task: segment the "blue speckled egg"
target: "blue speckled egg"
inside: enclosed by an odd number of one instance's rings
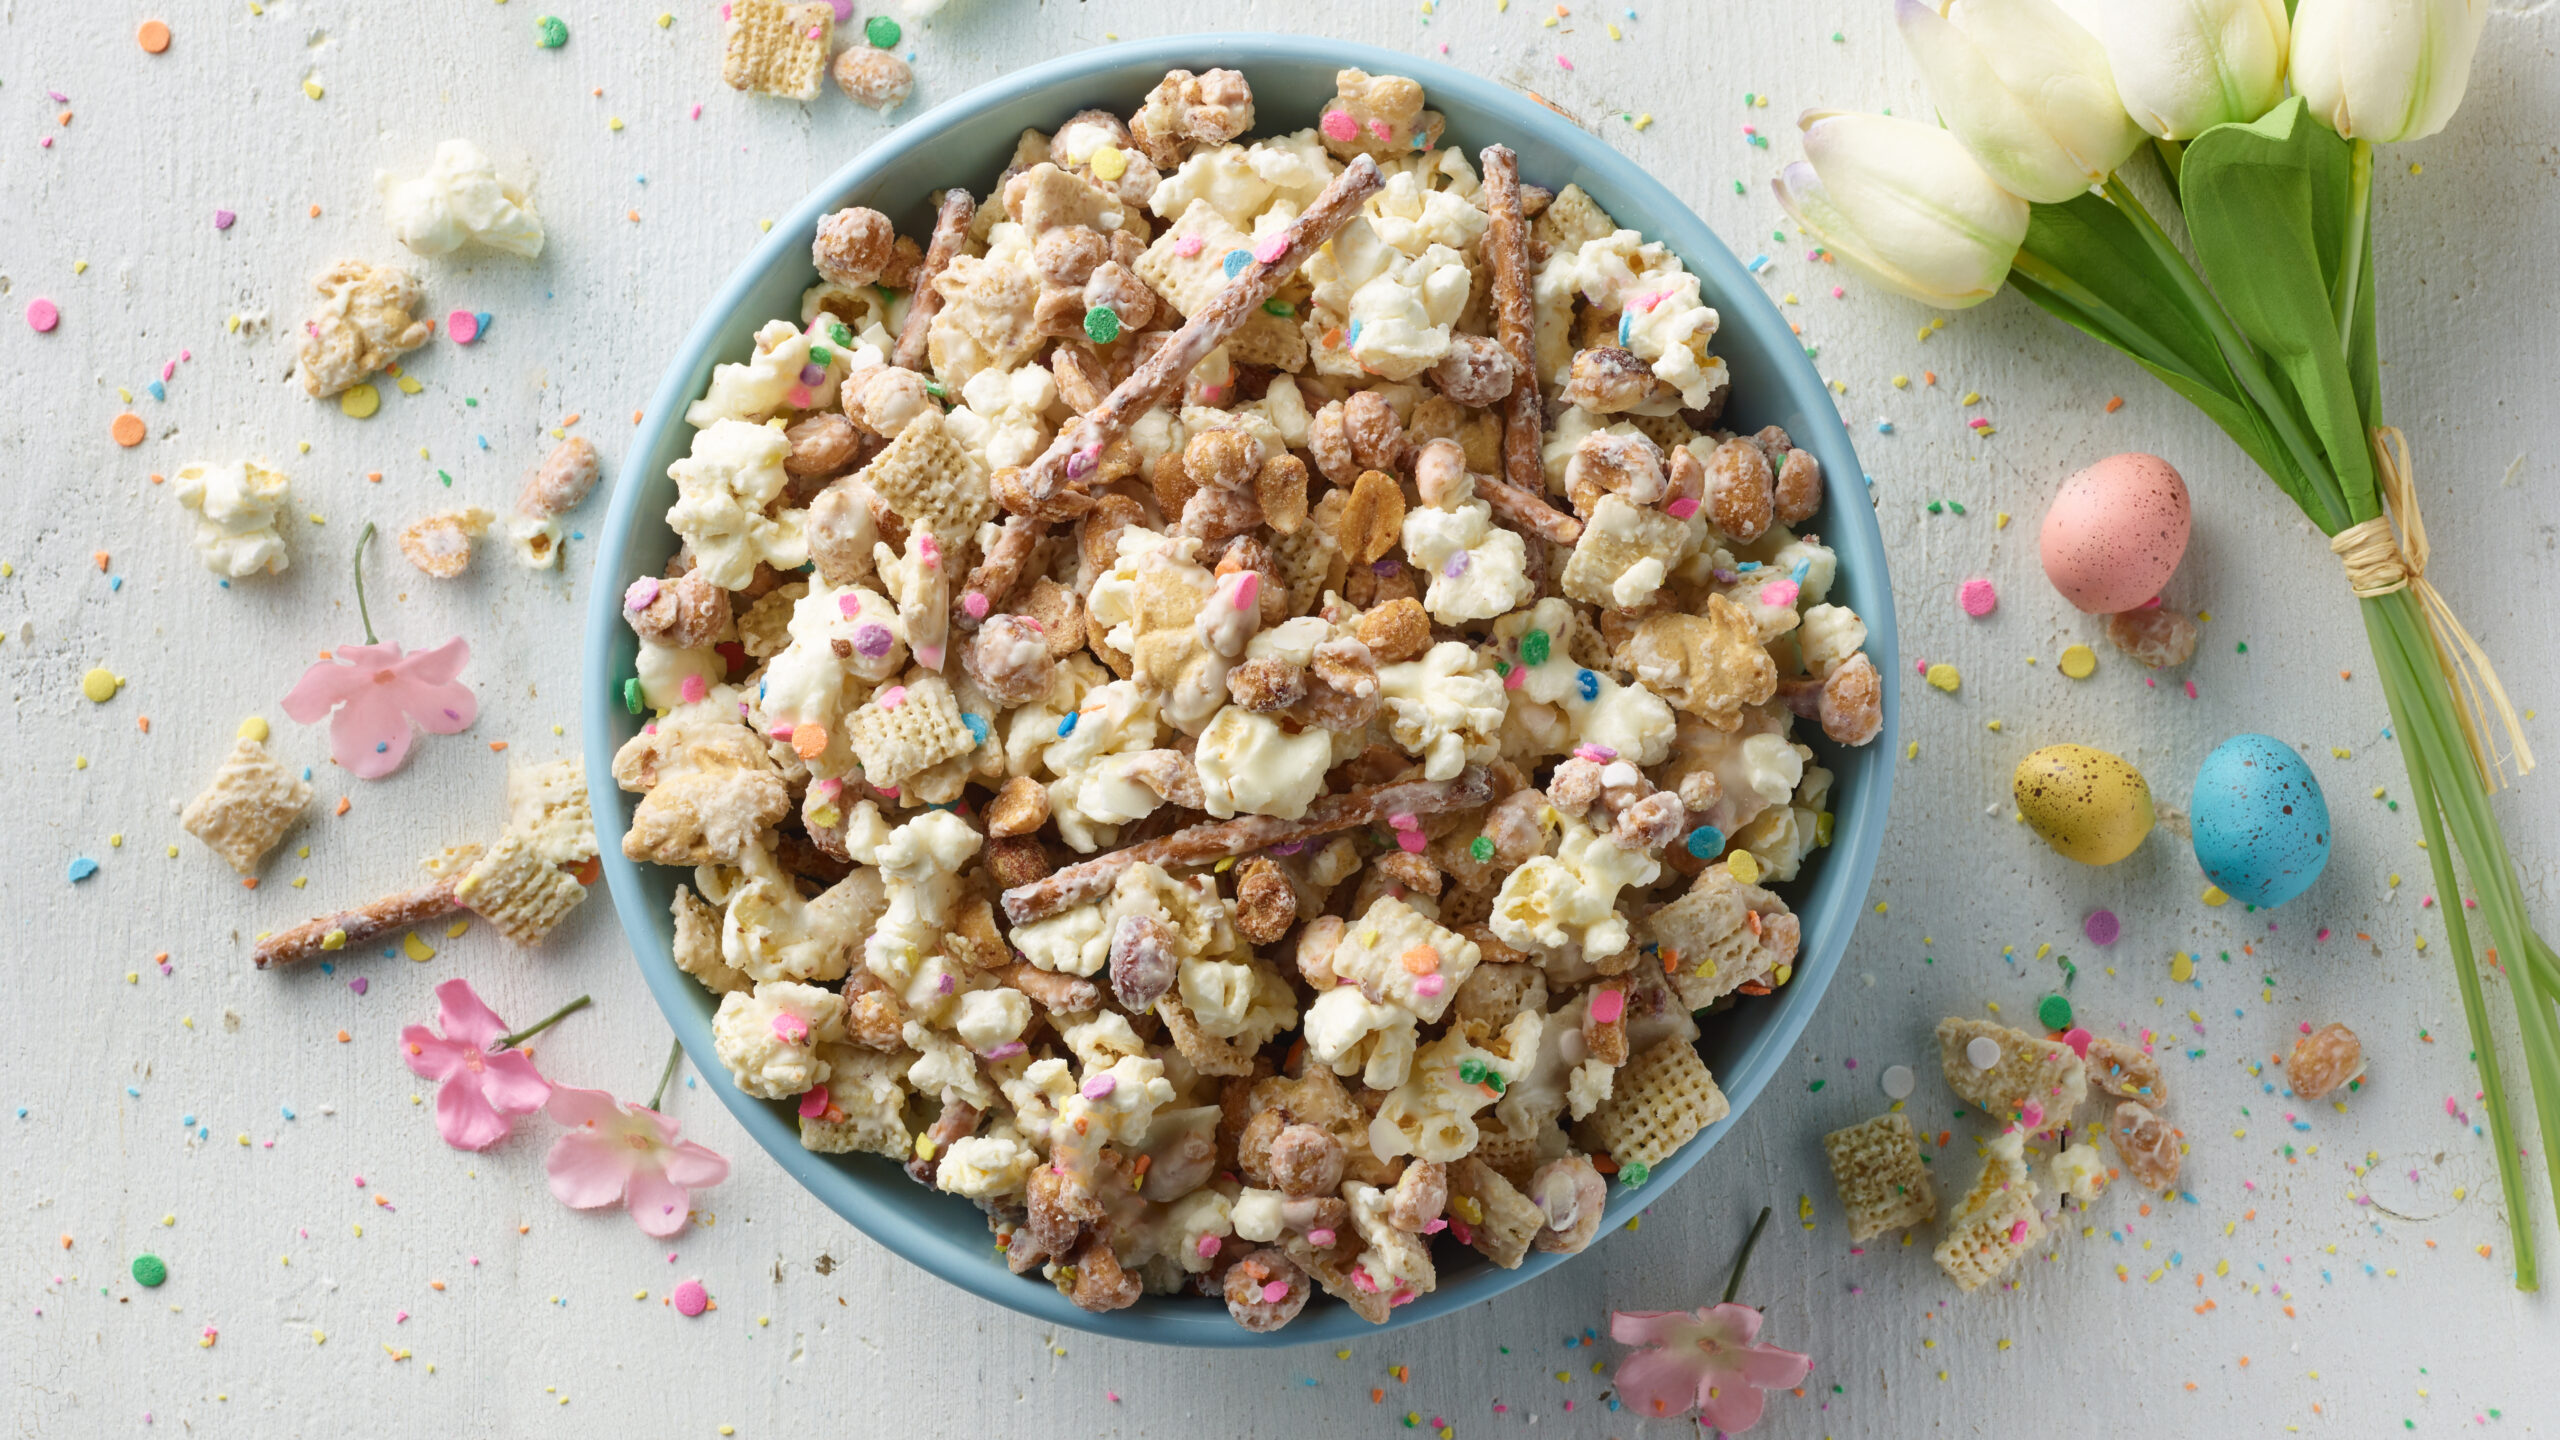
[[[2237,899],[2259,907],[2280,906],[2309,888],[2323,872],[2331,851],[2331,822],[2322,792],[2312,769],[2290,746],[2263,734],[2242,734],[2223,743],[2207,757],[2197,772],[2191,803],[2192,844],[2201,867],[2214,884]]]

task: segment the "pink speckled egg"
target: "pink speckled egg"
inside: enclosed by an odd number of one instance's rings
[[[2157,596],[2178,567],[2190,536],[2190,499],[2179,473],[2165,461],[2147,454],[2127,452],[2101,461],[2067,478],[2048,510],[2040,535],[2041,560],[2048,578],[2073,605],[2087,614],[2112,614],[2133,610]]]

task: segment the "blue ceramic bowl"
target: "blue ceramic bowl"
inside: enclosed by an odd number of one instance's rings
[[[1814,525],[1839,554],[1835,595],[1868,622],[1870,656],[1888,678],[1897,672],[1896,630],[1881,536],[1859,480],[1862,470],[1826,389],[1786,321],[1730,251],[1667,189],[1622,154],[1522,95],[1476,75],[1378,48],[1279,35],[1231,34],[1167,38],[1086,51],[1000,78],[906,124],[817,187],[742,263],[673,359],[630,445],[599,539],[583,657],[585,748],[606,878],[642,975],[711,1089],[766,1151],[820,1200],[893,1252],[991,1301],[1051,1323],[1146,1342],[1204,1346],[1287,1346],[1374,1333],[1344,1306],[1320,1299],[1286,1329],[1262,1335],[1237,1327],[1215,1299],[1150,1296],[1129,1310],[1089,1315],[1037,1279],[1012,1276],[993,1252],[982,1214],[968,1202],[918,1187],[881,1157],[815,1155],[799,1145],[793,1105],[742,1096],[713,1057],[713,997],[672,963],[669,903],[683,870],[636,865],[621,855],[630,802],[611,782],[610,757],[640,724],[621,704],[622,680],[633,672],[635,638],[619,617],[619,598],[630,579],[657,574],[677,543],[662,519],[675,496],[666,468],[688,453],[692,431],[680,418],[718,363],[746,359],[756,327],[774,316],[797,316],[800,293],[816,281],[809,248],[819,218],[852,203],[882,209],[913,235],[930,230],[926,193],[951,184],[984,185],[1006,164],[1021,129],[1051,129],[1089,105],[1129,114],[1168,68],[1233,67],[1249,76],[1264,127],[1290,130],[1312,124],[1343,66],[1417,77],[1448,122],[1447,141],[1468,151],[1499,141],[1520,153],[1522,177],[1555,190],[1577,182],[1619,221],[1680,254],[1723,317],[1716,347],[1732,370],[1729,424],[1744,432],[1774,422],[1821,459],[1833,499]],[[1886,685],[1884,727],[1875,744],[1823,757],[1836,774],[1834,844],[1811,861],[1790,896],[1804,927],[1793,983],[1710,1019],[1699,1046],[1733,1105],[1733,1116],[1682,1147],[1640,1191],[1613,1186],[1605,1237],[1643,1205],[1660,1203],[1770,1081],[1822,997],[1857,921],[1886,822],[1897,728],[1894,686]],[[1537,1252],[1511,1271],[1445,1245],[1439,1289],[1395,1311],[1389,1329],[1443,1316],[1537,1277],[1568,1257]]]

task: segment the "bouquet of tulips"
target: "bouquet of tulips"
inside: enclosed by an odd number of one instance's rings
[[[2538,1285],[2525,1184],[2455,866],[2466,867],[2515,1007],[2547,1166],[2560,1193],[2560,962],[2528,922],[2514,867],[2487,799],[2510,765],[2521,776],[2533,759],[2488,661],[2425,577],[2427,546],[2405,443],[2382,422],[2370,236],[2373,146],[2437,133],[2461,103],[2488,0],[1897,0],[1898,26],[1929,81],[1944,127],[1884,116],[1813,112],[1803,118],[1805,156],[1776,185],[1781,205],[1841,263],[1892,290],[1947,308],[1979,304],[2007,283],[2058,318],[2127,354],[2220,426],[2329,538],[2361,607],[2439,891],[2500,1169],[2520,1289]],[[2156,216],[2126,176],[2173,197]]]

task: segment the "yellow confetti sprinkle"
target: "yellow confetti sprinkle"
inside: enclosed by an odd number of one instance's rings
[[[1943,661],[1929,666],[1926,676],[1927,684],[1944,692],[1953,693],[1959,688],[1961,677],[1956,667]]]
[[[423,962],[433,958],[437,952],[413,932],[403,937],[403,951],[412,961]]]
[[[2185,984],[2192,978],[2194,971],[2194,963],[2192,957],[2185,952],[2177,952],[2172,955],[2170,966],[2170,977],[2174,983]]]
[[[2210,884],[2203,891],[2200,898],[2206,906],[2218,908],[2228,903],[2230,896],[2218,887]]]
[[[1895,389],[1904,389],[1909,387],[1910,377],[1906,374],[1897,374],[1890,378]]]
[[[368,383],[354,385],[340,394],[339,401],[342,413],[352,418],[361,419],[368,418],[378,411],[380,404],[380,396],[378,390]]]
[[[2003,730],[2003,721],[1994,719],[1986,722],[1986,728],[1993,732],[1999,732]]]
[[[1996,512],[1995,523],[1995,529],[2005,529],[2009,524],[2012,517],[2008,512]]]
[[[1126,172],[1128,164],[1126,153],[1114,145],[1104,145],[1094,150],[1088,159],[1094,177],[1106,183],[1117,182]]]
[[[86,672],[81,681],[82,692],[91,702],[103,704],[114,698],[122,682],[113,672],[102,667],[95,667]]]
[[[445,933],[448,939],[458,938],[469,930],[469,921],[465,919],[457,919],[448,926]]]
[[[1916,759],[1920,748],[1917,740],[1906,743],[1905,759]]]
[[[1622,33],[1615,24],[1607,24],[1605,29],[1609,39],[1613,41],[1618,41],[1623,39]]]
[[[302,90],[310,100],[319,101],[325,93],[324,88],[316,79],[307,77],[302,83]]]
[[[1748,850],[1736,850],[1727,858],[1727,867],[1734,880],[1745,885],[1756,884],[1762,872],[1759,859]]]
[[[83,274],[88,267],[88,262],[84,259],[74,261],[72,269],[75,275]]]
[[[424,386],[414,378],[403,375],[396,378],[396,384],[403,394],[410,395],[416,395],[423,392]]]
[[[244,719],[237,728],[236,733],[237,737],[263,743],[271,734],[269,723],[261,716],[253,715]]]
[[[2097,669],[2097,658],[2094,651],[2088,646],[2075,644],[2066,648],[2062,654],[2059,664],[2062,674],[2075,680],[2088,678]]]
[[[662,12],[656,19],[657,26],[663,29],[671,27],[674,18],[671,13]]]
[[[1649,111],[1640,115],[1634,123],[1633,128],[1640,132],[1649,128],[1654,121],[1654,117]]]
[[[2351,759],[2353,754],[2347,747],[2331,746],[2332,757],[2342,760]]]
[[[619,132],[624,128],[624,123],[619,116],[609,118],[608,127],[610,131]]]
[[[1978,391],[1968,391],[1960,403],[1968,406],[1980,403],[1982,398]]]

